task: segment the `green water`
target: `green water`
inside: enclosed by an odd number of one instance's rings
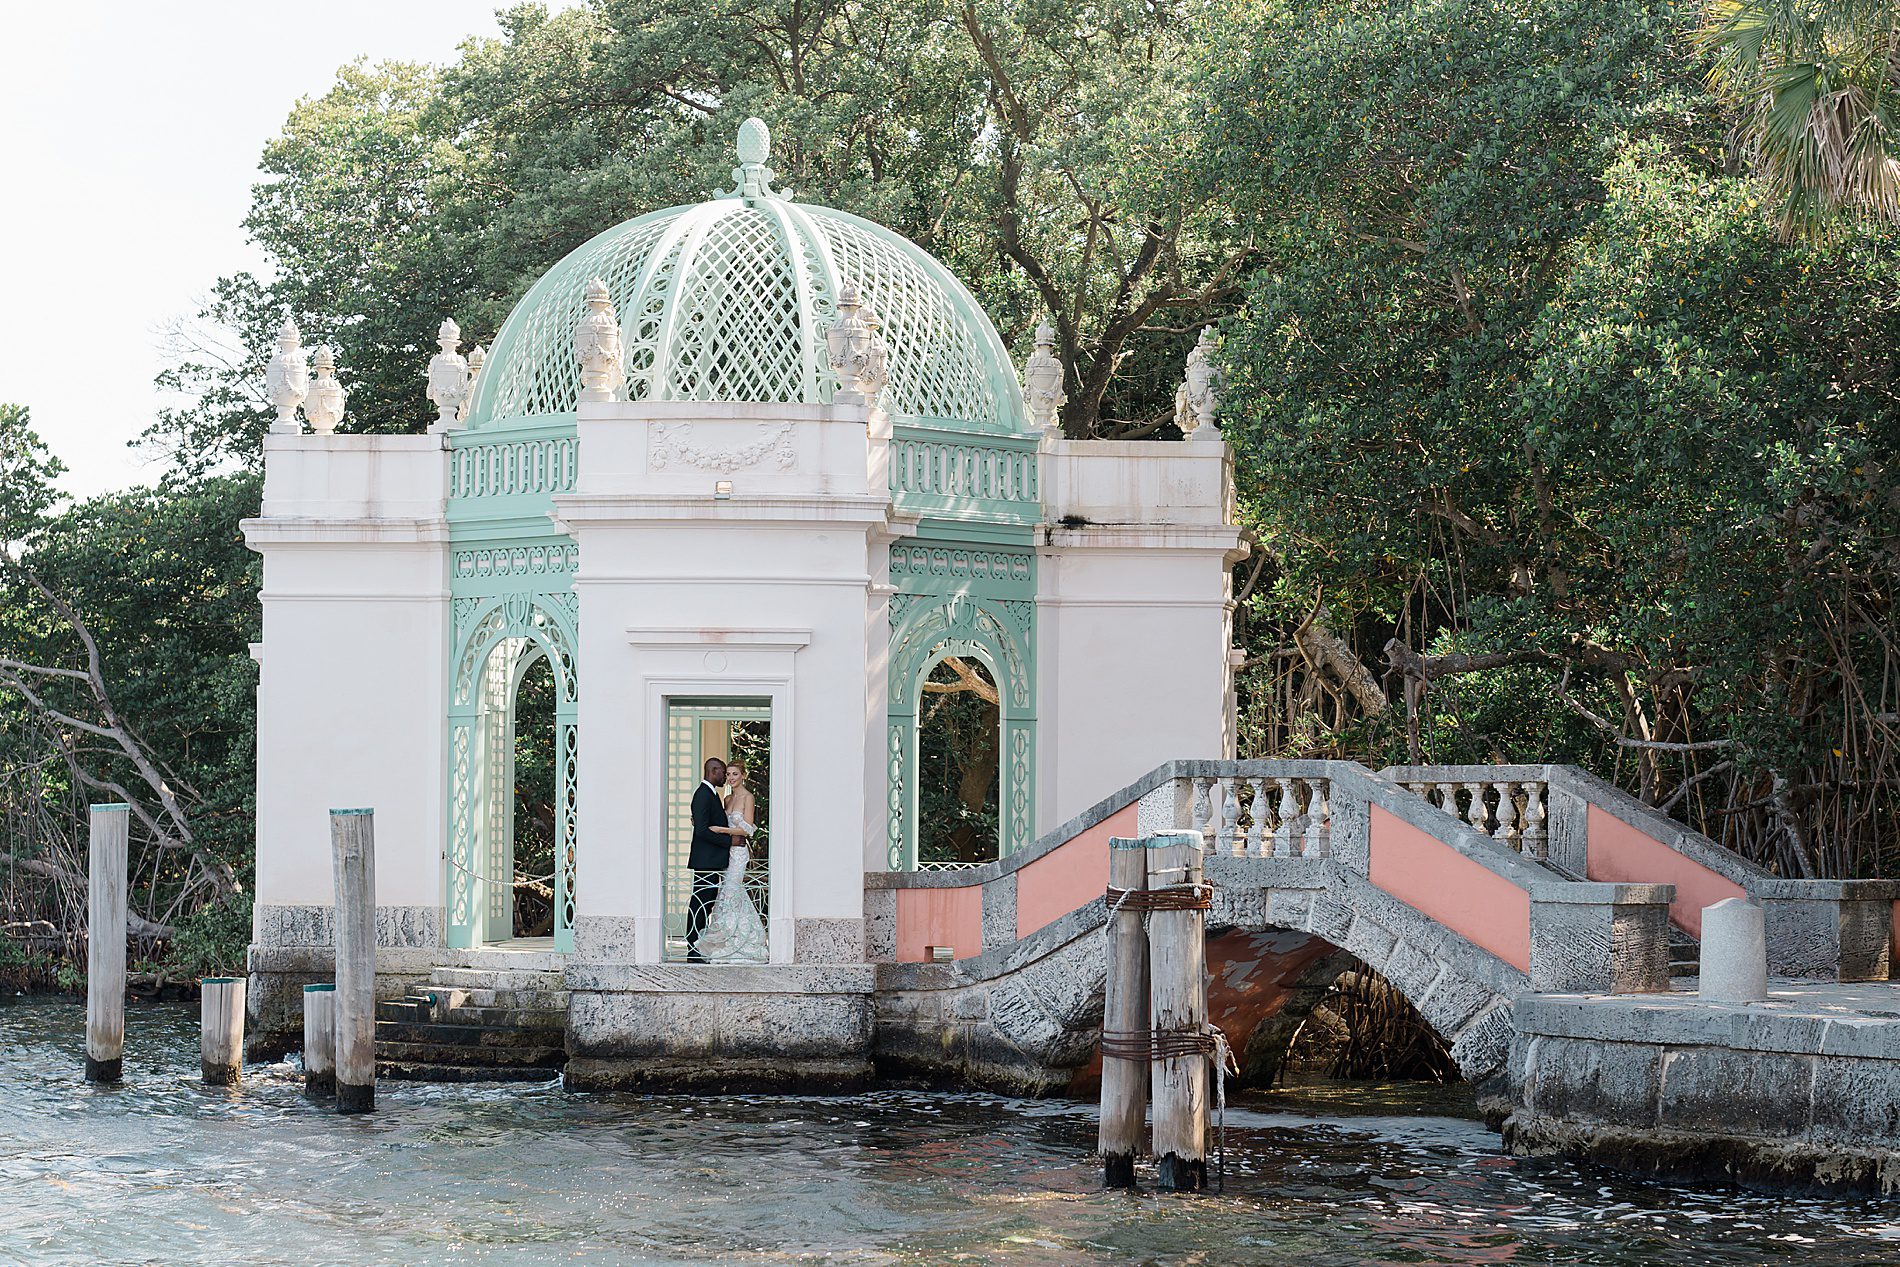
[[[21,1001],[0,1005],[0,1263],[39,1264],[827,1264],[1426,1264],[1891,1264],[1900,1262],[1900,1203],[1779,1198],[1651,1185],[1568,1164],[1507,1159],[1454,1092],[1317,1088],[1250,1101],[1228,1113],[1227,1192],[1202,1198],[1099,1192],[1090,1104],[906,1091],[831,1098],[575,1095],[551,1086],[442,1087],[382,1082],[376,1115],[343,1119],[303,1100],[293,1066],[252,1067],[235,1092],[198,1086],[195,1005],[131,1008],[123,1087],[94,1089],[81,1081],[82,1006]]]

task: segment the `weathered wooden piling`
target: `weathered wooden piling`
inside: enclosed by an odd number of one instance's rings
[[[335,1088],[339,1113],[372,1112],[375,1098],[374,1010],[375,1006],[375,921],[373,811],[366,809],[331,810],[335,889],[334,908],[335,978]]]
[[[335,1058],[336,1030],[336,986],[327,984],[305,984],[303,996],[303,1059],[306,1094],[320,1097],[333,1095],[336,1089]]]
[[[201,979],[201,1071],[203,1082],[209,1086],[231,1086],[240,1082],[245,1011],[245,979],[237,977],[209,977]]]
[[[1111,838],[1108,894],[1107,971],[1105,984],[1099,1140],[1105,1188],[1135,1187],[1135,1160],[1142,1147],[1150,1072],[1148,939],[1142,923],[1143,899],[1147,885],[1147,852],[1144,839]]]
[[[1163,1190],[1200,1191],[1207,1185],[1206,1147],[1209,1110],[1209,1046],[1207,1016],[1205,932],[1206,891],[1202,886],[1201,838],[1196,834],[1176,832],[1149,838],[1146,852],[1148,889],[1153,1062],[1152,1151],[1158,1162],[1157,1186]]]
[[[125,803],[92,805],[89,816],[87,966],[88,977],[85,1072],[86,1081],[109,1083],[121,1081],[124,1038],[124,1005],[126,985],[127,871],[129,808]]]

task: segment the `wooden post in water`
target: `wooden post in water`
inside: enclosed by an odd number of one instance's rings
[[[121,1080],[124,1037],[124,1003],[126,986],[128,806],[124,804],[92,805],[89,815],[87,993],[85,1080],[112,1084]]]
[[[1145,840],[1116,837],[1110,840],[1108,944],[1104,1007],[1099,1142],[1106,1188],[1135,1187],[1135,1160],[1142,1148],[1149,1081],[1149,985],[1148,938],[1142,923],[1141,896],[1147,885],[1147,853]],[[1133,894],[1117,905],[1118,890]]]
[[[1172,832],[1148,838],[1148,883],[1151,901],[1155,890],[1180,890],[1180,901],[1159,900],[1149,919],[1150,963],[1154,1054],[1152,1151],[1158,1162],[1157,1186],[1164,1190],[1201,1191],[1207,1184],[1206,1148],[1209,1110],[1209,1057],[1204,1047],[1207,1016],[1205,910],[1188,899],[1202,882],[1201,838],[1195,833]]]
[[[375,1096],[374,1012],[375,1006],[375,923],[373,811],[366,809],[331,810],[335,890],[334,906],[335,978],[335,1088],[339,1113],[372,1112]]]
[[[306,1094],[313,1096],[329,1096],[335,1094],[336,987],[332,984],[306,984],[303,989],[303,1058]]]
[[[201,1071],[203,1082],[209,1086],[232,1086],[240,1081],[245,1013],[245,979],[236,977],[201,978]]]

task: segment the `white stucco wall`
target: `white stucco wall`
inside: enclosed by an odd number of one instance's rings
[[[257,768],[257,901],[273,905],[329,905],[334,900],[328,810],[368,806],[375,810],[378,905],[440,907],[444,796],[444,652],[447,642],[446,530],[442,518],[447,466],[440,436],[268,436],[262,516],[244,524],[247,542],[264,556]]]
[[[556,498],[557,516],[580,544],[580,832],[577,918],[633,919],[636,955],[644,963],[661,958],[664,907],[663,706],[667,696],[764,696],[773,700],[771,953],[775,962],[793,958],[795,921],[861,919],[865,802],[882,794],[866,786],[871,644],[872,560],[888,524],[889,496],[870,482],[869,440],[862,411],[848,406],[611,404],[583,404],[579,416],[583,468],[575,493]]]
[[[1039,744],[1037,830],[1049,830],[1170,759],[1233,756],[1230,718],[1231,565],[1242,553],[1232,519],[1231,451],[1223,444],[1051,440],[1044,445],[1042,487],[1047,521],[1038,563]]]

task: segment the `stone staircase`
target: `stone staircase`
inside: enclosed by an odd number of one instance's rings
[[[382,1077],[433,1082],[546,1081],[559,1077],[566,1063],[566,1015],[568,996],[562,978],[562,956],[552,951],[487,949],[459,953],[456,965],[435,968],[428,987],[395,1001],[378,1003],[376,1032],[377,1072]]]
[[[1688,934],[1672,926],[1669,932],[1670,977],[1674,980],[1699,977],[1699,943]]]

